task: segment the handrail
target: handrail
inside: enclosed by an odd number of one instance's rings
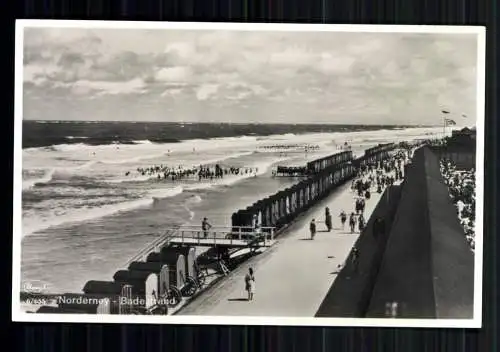
[[[261,232],[261,228],[254,229],[258,231],[249,232],[233,231],[229,228],[225,231],[220,231],[196,229],[178,229],[175,233],[171,238],[179,237],[183,239],[186,238],[202,240],[203,239],[207,239],[222,240],[227,239],[225,236],[221,237],[221,235],[231,235],[238,236],[238,238],[234,238],[234,240],[243,240],[243,237],[247,237],[252,235],[269,237],[272,241],[274,238],[274,228],[268,228],[272,230],[268,232],[262,231]],[[252,241],[253,239],[251,238],[247,241]]]
[[[167,230],[163,235],[153,241],[142,248],[139,252],[126,262],[125,267],[128,267],[132,262],[137,261],[141,259],[148,254],[159,245],[168,243],[169,239],[173,238],[179,230],[180,226],[177,226],[172,229]]]
[[[191,225],[185,225],[183,226],[176,226],[171,229],[167,229],[164,234],[150,243],[145,246],[130,259],[126,262],[125,267],[128,267],[132,262],[141,260],[143,258],[159,246],[163,246],[169,243],[171,239],[179,236],[179,232],[181,232],[181,237],[184,237],[184,230],[190,230],[195,229],[198,233],[204,232],[201,228],[201,226]],[[205,232],[217,234],[213,229],[224,229],[228,231],[220,231],[226,234],[233,234],[240,233],[241,238],[241,231],[233,231],[233,229],[255,229],[251,226],[212,226],[210,229],[205,231]],[[268,230],[271,234],[271,239],[273,239],[275,227],[259,227],[259,230]],[[248,235],[248,232],[243,234]]]
[[[210,229],[231,229],[235,228],[248,229],[252,229],[256,227],[252,226],[212,226],[214,225],[210,226]],[[184,225],[177,228],[180,230],[185,229],[189,229],[193,228],[200,229],[202,232],[201,225]],[[267,226],[260,226],[257,228],[262,229],[275,229],[275,227]]]
[[[180,240],[180,243],[184,244],[186,239],[197,240],[198,245],[202,243],[201,241],[204,240],[213,241],[213,245],[217,245],[217,241],[225,241],[229,240],[232,246],[233,241],[243,241],[249,243],[254,242],[259,239],[261,240],[257,242],[262,242],[266,243],[274,240],[274,230],[268,233],[259,231],[251,232],[219,231],[212,231],[208,230],[204,231],[200,229],[194,230],[183,230],[179,229],[171,239]],[[237,238],[232,236],[228,238],[224,235],[237,235]]]

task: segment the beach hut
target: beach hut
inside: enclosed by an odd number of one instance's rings
[[[134,295],[140,295],[143,300],[146,293],[146,282],[148,278],[152,273],[146,271],[138,270],[119,270],[114,274],[113,278],[115,282],[118,282],[124,285],[131,285]]]
[[[167,252],[177,253],[183,256],[185,260],[185,269],[184,271],[188,277],[196,278],[197,275],[196,270],[196,247],[188,247],[180,246],[178,247],[166,247],[162,249],[162,253]],[[167,256],[170,254],[163,254]]]
[[[169,266],[160,261],[160,253],[151,253],[148,257],[148,262],[132,262],[129,266],[129,270],[139,271],[143,271],[149,274],[146,279],[145,285],[146,287],[146,293],[145,297],[146,301],[156,301],[159,305],[164,306],[163,300],[157,301],[166,297],[170,297],[169,301],[172,306],[174,306],[180,302],[182,298],[182,294],[174,287],[170,286],[169,275]],[[147,307],[150,308],[154,305],[148,303]],[[156,297],[152,295],[153,289],[156,293]]]
[[[238,211],[233,213],[231,217],[231,220],[232,232],[237,232],[239,231],[239,227],[241,223],[241,219],[240,221],[241,216],[241,212],[239,209]]]
[[[128,269],[130,270],[141,271],[145,271],[151,273],[159,274],[161,272],[163,264],[159,261],[148,261],[144,262],[138,261],[134,261],[129,265]],[[154,254],[159,255],[159,253],[151,253],[150,255]]]
[[[106,281],[90,280],[84,285],[83,291],[85,294],[94,295],[101,295],[105,296],[110,295],[108,296],[118,295],[121,293],[122,287],[125,285],[122,283],[110,281]]]
[[[190,296],[197,290],[196,282],[187,279],[186,270],[186,260],[184,255],[179,253],[178,250],[168,247],[163,249],[160,253],[151,253],[146,260],[149,262],[160,262],[168,267],[168,287],[174,290],[178,289],[183,296]],[[191,287],[194,283],[195,287]]]
[[[290,200],[291,192],[289,188],[287,188],[284,190],[285,196],[285,215],[287,216],[289,215],[291,211],[290,210]]]
[[[145,308],[148,310],[152,308],[157,305],[157,302],[159,297],[158,282],[159,284],[158,275],[154,273],[150,273],[147,277],[145,283]]]

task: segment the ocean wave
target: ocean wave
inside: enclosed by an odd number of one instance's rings
[[[90,137],[84,136],[66,136],[65,138],[70,140],[77,139],[87,139]]]
[[[75,166],[59,167],[54,167],[46,169],[42,169],[43,173],[45,173],[41,177],[23,180],[22,185],[22,191],[27,190],[33,187],[49,183],[55,180],[67,180],[72,177],[74,171],[77,171],[88,168],[96,164],[96,161],[88,161],[83,164]],[[35,168],[36,170],[40,170],[39,168]]]
[[[203,200],[202,199],[199,195],[194,195],[190,197],[186,200],[186,202],[191,203],[199,203]]]
[[[27,219],[23,217],[22,229],[23,237],[56,227],[72,225],[86,221],[95,220],[104,217],[118,214],[118,213],[151,205],[153,203],[166,198],[177,196],[183,192],[183,187],[179,186],[175,187],[154,191],[155,196],[147,197],[140,199],[112,204],[108,204],[98,207],[84,209],[80,208],[58,216],[55,214],[49,218],[42,218],[37,216],[31,217]]]

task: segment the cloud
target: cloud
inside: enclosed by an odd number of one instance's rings
[[[216,94],[219,88],[219,85],[215,84],[204,84],[199,87],[196,91],[196,97],[197,99],[202,101],[210,99],[210,98]]]
[[[354,122],[364,123],[382,119],[430,123],[442,106],[473,116],[475,111],[476,73],[476,39],[471,35],[340,33],[312,33],[200,31],[36,28],[25,30],[24,63],[25,119],[39,108],[40,101],[80,99],[85,108],[71,108],[82,113],[75,118],[86,119],[83,111],[90,111],[93,105],[88,102],[92,98],[103,112],[103,117],[112,116],[115,105],[136,107],[142,104],[152,119],[164,119],[162,112],[168,107],[174,119],[177,114],[185,120],[199,120],[211,114],[222,120],[231,120],[236,116],[249,120],[265,116],[268,121],[282,121],[283,113],[303,122],[313,113],[318,121],[337,123]]]
[[[155,78],[157,81],[170,82],[175,82],[180,83],[185,82],[189,80],[191,75],[191,69],[188,67],[165,67],[160,69],[155,73]]]

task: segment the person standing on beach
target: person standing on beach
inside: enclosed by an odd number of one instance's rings
[[[205,216],[202,222],[202,227],[204,238],[207,238],[208,234],[208,230],[212,227],[209,223],[207,218]]]
[[[347,216],[344,210],[342,210],[340,214],[341,223],[342,227],[343,232],[345,228],[345,223],[347,219]]]
[[[332,219],[330,211],[328,207],[326,207],[325,212],[325,224],[327,228],[328,232],[330,232],[332,228]]]
[[[252,268],[249,268],[249,270],[245,277],[245,289],[248,293],[248,301],[252,301],[253,300],[253,296],[255,292],[255,279],[254,275],[253,270]]]
[[[313,240],[315,236],[316,230],[316,226],[315,219],[311,219],[313,220],[310,223],[310,232],[311,240]]]

